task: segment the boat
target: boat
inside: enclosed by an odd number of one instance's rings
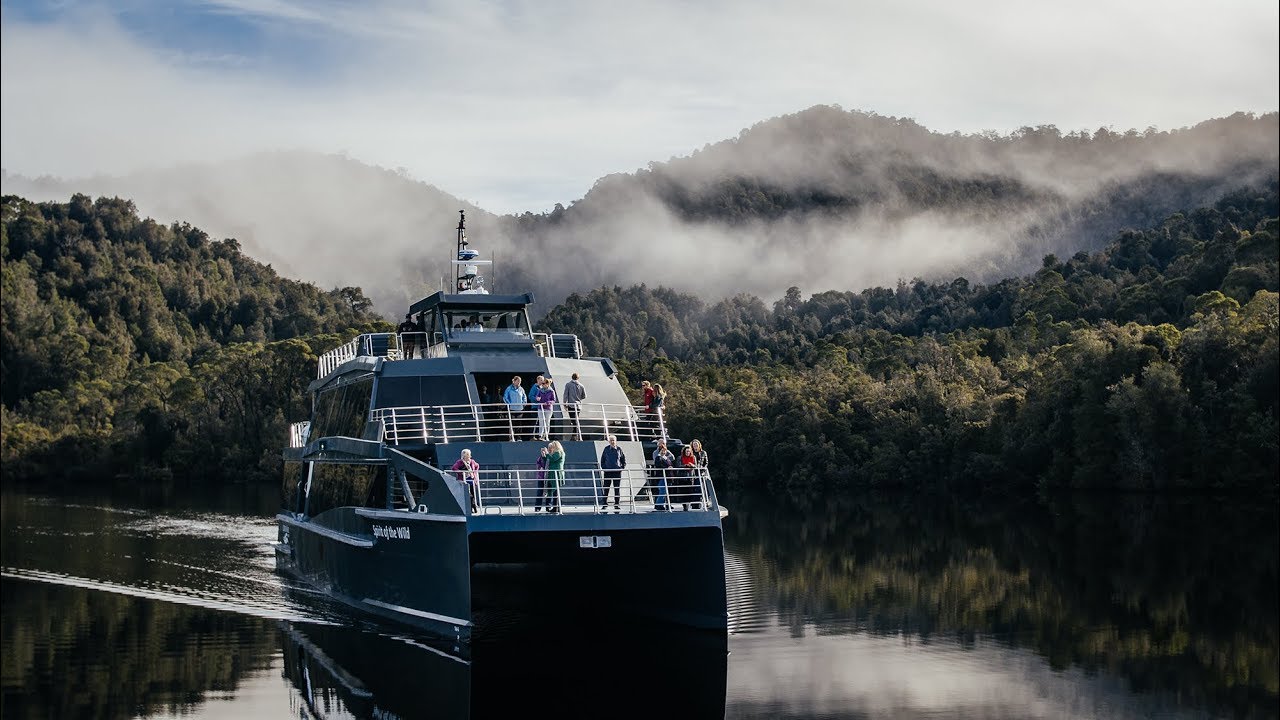
[[[577,627],[648,621],[725,632],[727,621],[722,519],[725,515],[707,468],[661,470],[647,462],[660,440],[678,457],[683,442],[669,435],[663,408],[650,409],[631,403],[609,358],[588,356],[577,335],[534,332],[528,318],[534,295],[490,292],[479,269],[490,264],[469,247],[465,213],[459,213],[453,285],[411,304],[406,322],[394,333],[365,333],[318,357],[317,377],[307,388],[312,401],[311,418],[291,425],[289,446],[283,450],[283,506],[277,517],[276,559],[280,570],[362,610],[466,642],[481,622],[515,607],[536,608],[553,621]],[[561,398],[541,408],[503,403],[503,390],[518,378],[526,389],[542,375]],[[552,438],[562,445],[565,462],[557,483],[536,462]],[[611,437],[627,458],[625,468],[607,472],[599,464]],[[563,388],[576,375],[587,395],[580,403],[564,403]],[[468,471],[463,454],[479,465]]]

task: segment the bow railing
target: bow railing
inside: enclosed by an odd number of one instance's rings
[[[503,469],[482,469],[473,473],[460,470],[450,472],[467,487],[473,514],[583,514],[711,511],[710,476],[705,468],[672,468],[662,469],[638,466],[609,471],[594,467],[570,467],[558,472],[522,466]],[[426,494],[421,480],[407,476],[393,481],[391,489],[392,507],[414,510],[414,503]]]

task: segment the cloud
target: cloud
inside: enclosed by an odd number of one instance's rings
[[[762,0],[652,3],[593,2],[361,3],[222,0],[201,5],[134,4],[117,13],[80,5],[39,19],[7,5],[3,25],[2,164],[13,173],[87,175],[284,148],[342,151],[369,163],[400,168],[496,212],[540,211],[581,196],[596,178],[690,151],[761,119],[823,102],[916,118],[934,129],[971,131],[1053,123],[1065,129],[1175,127],[1238,110],[1273,110],[1277,104],[1277,8],[1263,3],[1081,3],[1058,7],[1001,0],[978,5],[895,4],[810,0],[782,7]]]

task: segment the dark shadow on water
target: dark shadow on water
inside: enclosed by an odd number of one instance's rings
[[[431,637],[367,629],[283,623],[281,635],[286,675],[313,716],[395,717],[506,718],[530,716],[568,718],[648,718],[664,716],[724,718],[727,648],[724,635],[663,629],[548,627],[548,617],[512,612],[488,622],[483,636],[461,648]]]

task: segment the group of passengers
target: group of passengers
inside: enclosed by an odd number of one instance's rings
[[[655,511],[670,511],[673,503],[680,503],[684,510],[701,509],[702,495],[700,481],[709,463],[708,455],[698,438],[684,446],[678,459],[668,448],[666,440],[660,438],[651,458],[651,470],[641,491],[652,499]],[[534,464],[536,483],[535,512],[561,513],[561,487],[565,479],[565,451],[560,441],[552,440],[539,449],[539,455]],[[622,475],[627,465],[626,456],[615,435],[609,434],[599,460],[599,468],[602,472],[601,491],[597,498],[600,506],[607,510],[612,496],[613,512],[620,512],[623,490]],[[477,511],[479,500],[479,479],[480,465],[474,460],[470,449],[463,449],[460,457],[451,468],[468,489],[472,512]]]
[[[556,404],[560,401],[552,377],[537,375],[532,388],[525,392],[521,376],[514,376],[511,383],[503,392],[502,401],[506,406],[511,429],[518,435],[531,431],[532,439],[548,442]],[[587,395],[577,373],[573,373],[564,390],[563,405],[567,419],[577,440],[583,440],[579,423],[580,405]],[[487,400],[487,389],[481,392],[482,403]]]
[[[699,480],[710,462],[707,453],[698,439],[693,439],[689,444],[684,446],[678,458],[669,450],[665,439],[659,439],[652,457],[653,475],[645,486],[654,498],[655,510],[670,511],[672,502],[679,502],[684,510],[700,509],[701,493]],[[668,480],[671,485],[670,500],[668,496]]]

